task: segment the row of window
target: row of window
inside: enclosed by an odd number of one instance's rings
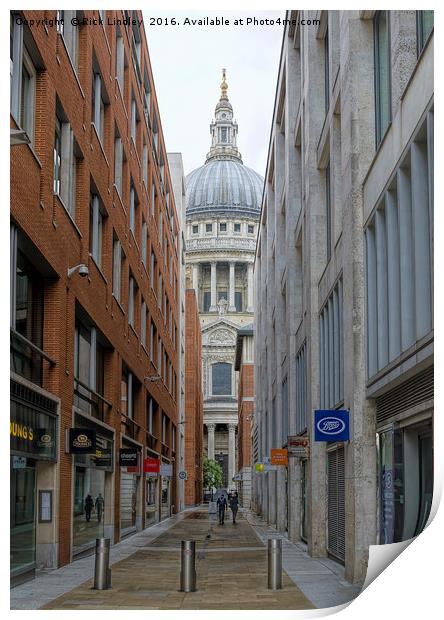
[[[430,110],[425,121],[415,136],[404,158],[393,176],[390,184],[377,207],[365,231],[367,307],[368,376],[371,377],[431,331],[433,327],[433,270],[433,134],[434,114]]]
[[[219,232],[228,232],[230,224],[226,222],[219,222]],[[234,233],[242,233],[242,227],[241,223],[234,222],[232,225],[232,229]],[[243,231],[249,234],[255,234],[255,226],[248,223]],[[199,232],[202,232],[200,224],[192,224],[192,234],[195,235],[199,234]],[[204,226],[205,233],[209,233],[213,232],[213,223],[205,223]]]
[[[24,27],[17,24],[17,15],[11,12],[11,52],[10,56],[11,78],[11,111],[19,126],[26,131],[33,144],[34,136],[36,84],[37,72],[24,43],[23,36]],[[78,163],[83,157],[68,119],[58,98],[56,108],[53,166],[53,190],[73,220],[76,216],[76,180]],[[116,125],[114,142],[115,150],[114,180],[119,196],[123,200],[123,188],[129,185],[129,212],[130,228],[134,237],[138,237],[138,208],[140,203],[133,179],[129,175],[126,168],[126,158],[120,133]],[[109,100],[97,62],[94,57],[93,66],[91,121],[103,146],[105,127],[105,115]],[[60,19],[64,20],[59,27],[59,33],[63,40],[69,56],[77,59],[78,41],[78,27],[71,25],[71,11],[60,12]],[[167,222],[174,238],[174,244],[177,252],[178,242],[177,226],[170,208],[170,193],[165,181],[165,156],[162,150],[158,157],[162,190],[165,194]],[[162,249],[167,258],[169,243],[163,228],[163,217],[160,202],[153,178],[151,193],[151,211],[157,225]],[[148,147],[143,137],[142,170],[142,177],[148,192]],[[137,107],[133,98],[132,130],[137,119]],[[158,143],[158,125],[156,119],[153,124],[154,142]],[[172,264],[168,266],[172,279]],[[77,60],[72,64],[76,68]]]

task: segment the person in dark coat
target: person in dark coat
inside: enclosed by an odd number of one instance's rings
[[[91,513],[94,505],[94,502],[92,497],[89,493],[85,499],[84,507],[86,520],[88,522],[89,522],[91,517]]]
[[[219,520],[219,524],[224,524],[225,511],[228,505],[227,502],[226,498],[224,494],[223,494],[218,498],[217,503],[218,512]]]
[[[96,499],[95,504],[95,508],[97,516],[98,522],[100,523],[102,518],[104,506],[104,499],[101,493],[99,493],[97,498]]]
[[[231,495],[230,502],[230,507],[232,512],[233,520],[233,524],[237,523],[236,522],[236,517],[238,510],[238,503],[239,505],[238,495],[236,491],[235,493]]]

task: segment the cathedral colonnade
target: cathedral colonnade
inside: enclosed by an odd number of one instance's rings
[[[217,260],[195,262],[190,265],[192,269],[192,287],[197,293],[201,310],[209,312],[218,312],[218,302],[224,298],[228,303],[228,312],[236,312],[240,311],[253,312],[254,288],[254,279],[253,274],[254,266],[253,262],[240,259],[223,259]],[[208,292],[204,289],[205,273],[209,269]],[[229,270],[227,282],[223,277],[223,271]],[[207,297],[204,293],[209,292]]]

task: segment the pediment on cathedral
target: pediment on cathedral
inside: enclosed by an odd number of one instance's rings
[[[221,320],[207,326],[202,330],[203,346],[235,346],[237,333],[237,326],[236,326],[225,320]]]

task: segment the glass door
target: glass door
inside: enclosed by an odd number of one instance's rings
[[[432,503],[433,493],[433,441],[431,432],[424,434],[420,434],[418,438],[419,464],[419,503],[418,518],[415,530],[415,536],[422,532],[427,522],[429,516]]]
[[[14,457],[11,457],[10,514],[10,547],[11,571],[22,569],[33,568],[35,564],[35,541],[36,535],[35,512],[35,463],[27,459],[26,467],[18,469],[13,468]]]

